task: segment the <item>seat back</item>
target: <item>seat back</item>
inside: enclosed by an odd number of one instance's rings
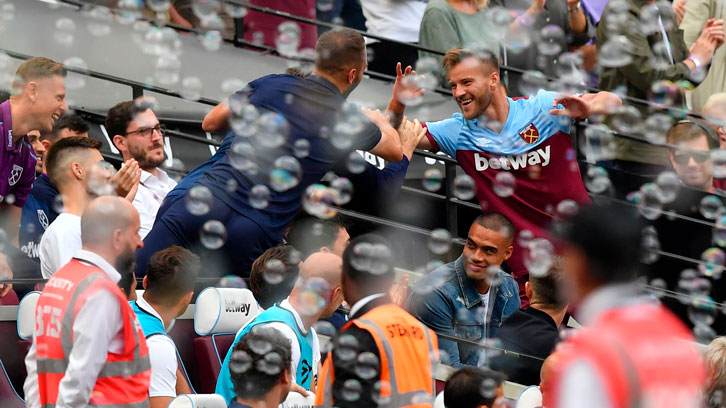
[[[7,408],[24,408],[25,404],[13,387],[11,383],[4,365],[0,359],[0,369],[2,369],[2,373],[0,373],[0,407]]]
[[[299,393],[295,392],[290,392],[285,400],[280,406],[280,408],[311,408],[315,406],[315,396],[312,394],[306,397]]]
[[[443,391],[439,393],[438,394],[435,399],[433,404],[433,408],[446,408],[444,402],[444,393]]]
[[[542,394],[538,386],[529,386],[522,391],[517,399],[516,408],[534,408],[542,406]]]
[[[249,289],[227,288],[210,288],[203,289],[197,298],[195,306],[194,323],[194,330],[200,337],[193,339],[194,352],[197,362],[197,370],[205,375],[200,376],[198,392],[205,393],[213,393],[222,363],[238,331],[258,314],[260,310],[254,297]]]
[[[41,292],[36,291],[32,291],[25,295],[18,305],[16,322],[18,337],[22,340],[32,340],[32,337],[35,326],[35,309]]]
[[[182,394],[173,399],[166,408],[228,408],[225,399],[220,395],[216,394]]]

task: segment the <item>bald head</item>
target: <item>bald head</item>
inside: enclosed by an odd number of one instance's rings
[[[81,235],[83,246],[89,248],[107,247],[114,239],[119,232],[125,232],[139,225],[139,217],[137,212],[130,202],[120,197],[104,196],[95,199],[88,205],[83,213],[81,221]]]
[[[300,277],[305,280],[313,278],[322,278],[333,288],[341,285],[342,267],[342,258],[332,253],[317,252],[310,255],[303,263],[300,268]]]

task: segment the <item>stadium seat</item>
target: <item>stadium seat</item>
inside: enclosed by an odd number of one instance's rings
[[[2,373],[0,376],[0,407],[7,408],[24,408],[25,404],[24,402],[17,393],[11,383],[4,365],[0,360],[0,368],[2,369]]]
[[[438,394],[435,399],[433,404],[433,408],[445,408],[444,399],[444,393],[443,391],[439,393]]]
[[[192,395],[188,394],[182,394],[173,399],[169,404],[167,408],[228,408],[225,400],[221,395],[215,394],[196,394]]]
[[[41,292],[33,291],[25,295],[18,305],[16,326],[19,339],[19,350],[21,354],[21,359],[24,360],[32,344],[32,338],[35,325],[35,308]],[[25,364],[22,364],[19,368],[22,372],[23,379],[27,374]]]
[[[17,305],[18,303],[18,297],[17,293],[13,290],[11,290],[7,295],[1,298],[0,299],[0,305],[7,306]]]
[[[522,391],[519,396],[516,403],[516,408],[534,408],[542,406],[542,395],[539,386],[529,386]]]
[[[206,288],[198,296],[195,307],[194,322],[194,330],[200,337],[194,339],[193,344],[199,372],[205,374],[200,376],[199,383],[199,392],[213,394],[222,362],[233,342],[237,331],[256,316],[260,310],[254,297],[249,289],[225,288]]]
[[[284,402],[280,406],[280,408],[311,408],[315,406],[315,395],[304,396],[296,392],[289,392],[288,396]]]

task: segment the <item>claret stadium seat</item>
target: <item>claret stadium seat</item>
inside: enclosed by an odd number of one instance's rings
[[[248,323],[261,311],[251,291],[247,289],[229,288],[215,288],[211,287],[203,290],[199,295],[196,301],[194,320],[194,330],[200,337],[194,339],[193,344],[199,372],[205,374],[200,376],[198,391],[204,393],[213,393],[221,366],[238,330]]]

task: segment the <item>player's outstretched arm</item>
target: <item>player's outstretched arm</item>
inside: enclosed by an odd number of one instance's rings
[[[217,105],[204,117],[202,125],[202,130],[209,132],[216,132],[226,130],[228,127],[228,122],[231,112],[226,99]]]
[[[402,160],[403,155],[403,151],[400,138],[397,130],[391,126],[390,118],[382,113],[378,109],[372,110],[365,108],[360,109],[381,131],[381,138],[378,143],[370,152],[381,157],[386,160],[396,162]]]
[[[396,67],[397,74],[393,89],[393,94],[385,113],[389,116],[391,125],[395,130],[401,125],[406,105],[401,102],[400,97],[403,86],[402,81],[405,76],[411,75],[415,75],[416,73],[411,66],[408,66],[402,71],[402,64],[399,62]],[[422,89],[415,92],[420,95],[424,94]]]
[[[562,105],[565,109],[555,108],[550,110],[550,114],[558,116],[566,116],[575,119],[585,119],[592,114],[609,114],[622,105],[622,100],[616,94],[608,92],[600,91],[602,92],[585,94],[580,96],[572,95],[563,96],[555,99],[552,106]]]

